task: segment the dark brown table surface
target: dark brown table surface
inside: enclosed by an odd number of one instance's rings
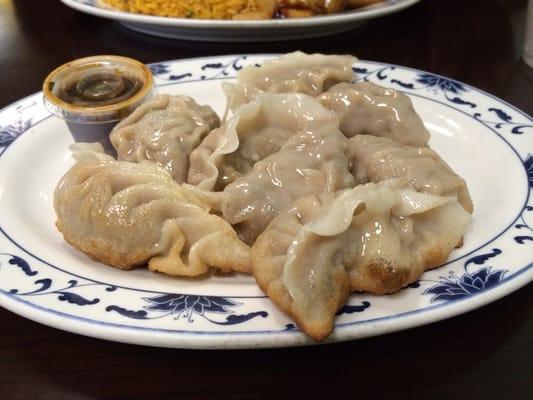
[[[463,316],[402,332],[353,342],[304,348],[251,351],[194,351],[161,349],[114,343],[79,336],[43,326],[0,309],[0,399],[166,399],[327,398],[408,398],[533,399],[533,333],[532,284],[505,298]],[[300,49],[307,52],[350,53],[364,59],[394,63],[442,74],[480,88],[512,103],[533,115],[533,71],[520,61],[527,0],[448,1],[426,0],[406,11],[373,21],[356,30],[333,36],[299,41],[271,43],[201,43],[154,38],[129,31],[115,22],[78,13],[53,0],[0,0],[0,107],[39,90],[44,77],[54,67],[69,60],[95,54],[122,54],[147,62],[220,54],[285,52]]]

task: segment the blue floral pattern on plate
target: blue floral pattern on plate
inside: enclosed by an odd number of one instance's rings
[[[440,282],[425,290],[424,294],[432,295],[431,302],[446,300],[457,300],[466,298],[484,291],[498,285],[502,280],[506,271],[504,270],[492,270],[490,266],[486,268],[482,268],[472,274],[465,272],[462,276],[458,276],[451,272],[448,277],[442,277]]]
[[[150,304],[144,307],[144,310],[128,310],[119,306],[113,305],[106,307],[106,311],[114,311],[126,317],[137,319],[150,319],[171,316],[176,320],[182,318],[193,324],[195,315],[202,317],[210,322],[220,325],[230,325],[242,323],[259,316],[265,318],[269,315],[266,311],[257,311],[246,314],[237,315],[230,309],[241,304],[226,297],[218,296],[206,296],[175,294],[164,294],[153,297],[145,297],[144,300]],[[209,316],[209,314],[222,314],[226,316],[224,320],[216,320]],[[155,316],[148,315],[150,311],[163,312]]]
[[[0,120],[0,151],[8,146],[17,138],[38,122],[49,115],[40,101],[32,97],[24,99],[2,110],[2,118]]]
[[[261,292],[248,290],[244,293],[227,291],[223,293],[191,290],[183,291],[177,290],[155,291],[133,286],[123,286],[70,271],[69,266],[49,263],[19,243],[6,231],[0,218],[0,304],[19,313],[49,320],[51,325],[92,335],[136,343],[153,344],[152,334],[156,333],[161,341],[154,344],[176,347],[244,347],[288,345],[308,343],[288,318],[274,308]],[[503,231],[496,233],[491,240],[474,248],[461,259],[452,260],[441,268],[427,272],[422,278],[391,298],[408,300],[405,310],[382,314],[388,308],[378,305],[387,299],[356,293],[338,313],[337,330],[332,340],[341,340],[372,335],[383,329],[389,331],[408,326],[416,315],[426,315],[428,323],[444,311],[447,315],[460,313],[462,305],[479,296],[495,299],[495,290],[512,283],[513,289],[531,280],[531,247],[533,243],[533,206],[530,201],[530,192],[533,188],[533,158],[530,147],[533,123],[530,117],[493,97],[454,80],[428,73],[397,66],[361,61],[353,67],[361,79],[372,81],[442,105],[457,111],[485,127],[488,133],[502,137],[502,146],[509,146],[520,160],[528,195],[520,212]],[[267,56],[243,55],[157,63],[150,66],[162,90],[203,81],[218,85],[220,80],[233,79],[238,71],[247,65],[260,65]],[[17,147],[17,139],[39,126],[49,118],[38,93],[0,111],[0,166],[9,149]]]
[[[456,275],[454,271],[450,271],[448,276],[441,277],[438,283],[426,289],[422,294],[431,295],[431,302],[456,300],[463,299],[487,290],[501,283],[507,270],[494,269],[490,266],[486,267],[482,267],[473,272],[468,272],[467,268],[471,264],[483,265],[490,259],[502,254],[502,249],[494,248],[491,252],[475,256],[464,262],[464,273],[461,275]]]

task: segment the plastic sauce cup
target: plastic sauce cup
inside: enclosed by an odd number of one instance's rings
[[[46,107],[51,113],[65,121],[73,137],[76,142],[99,142],[108,150],[112,149],[109,139],[109,133],[117,122],[128,115],[141,104],[153,98],[157,92],[151,72],[148,67],[136,60],[126,57],[107,55],[82,58],[72,61],[58,67],[47,76],[43,85],[43,100]]]

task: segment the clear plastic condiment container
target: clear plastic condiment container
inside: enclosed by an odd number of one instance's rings
[[[65,121],[76,142],[101,142],[106,149],[110,149],[109,133],[116,123],[128,115],[138,106],[154,97],[157,92],[151,72],[148,67],[136,60],[121,56],[104,55],[83,58],[72,61],[58,67],[47,76],[43,84],[44,104],[49,111]]]

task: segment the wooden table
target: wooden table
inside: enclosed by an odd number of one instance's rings
[[[453,319],[390,335],[347,343],[315,347],[256,351],[192,351],[159,349],[106,342],[63,332],[32,322],[0,309],[0,399],[169,399],[324,398],[419,398],[520,399],[533,398],[533,299],[530,285],[513,294],[481,309]],[[44,76],[56,66],[69,60],[95,54],[122,54],[147,62],[220,54],[285,52],[298,49],[309,52],[350,53],[365,59],[394,63],[439,73],[478,87],[510,102],[533,115],[533,71],[520,61],[526,5],[526,0],[446,1],[426,0],[406,11],[371,22],[356,30],[335,36],[291,42],[251,44],[198,43],[154,38],[129,31],[114,22],[78,13],[55,1],[1,0],[0,8],[0,107],[39,90]]]

